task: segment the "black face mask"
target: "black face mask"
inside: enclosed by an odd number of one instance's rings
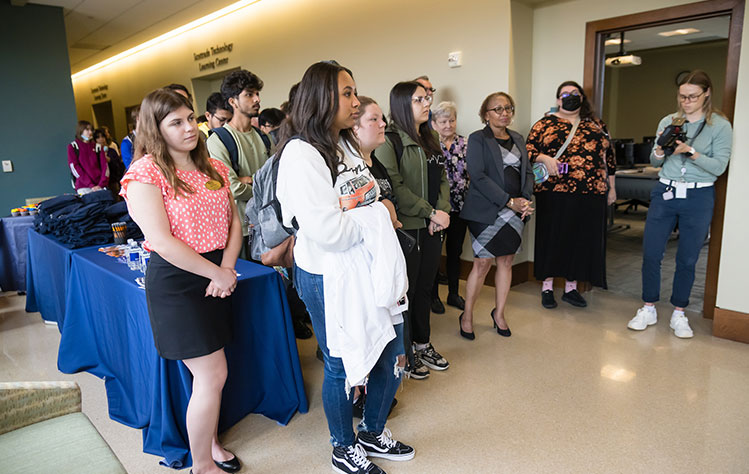
[[[566,111],[573,112],[580,108],[582,101],[581,97],[576,95],[569,95],[562,98],[562,108]]]

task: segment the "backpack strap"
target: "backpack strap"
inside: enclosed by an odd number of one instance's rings
[[[230,157],[231,166],[235,173],[239,174],[240,170],[238,159],[238,151],[237,144],[234,138],[229,131],[223,127],[219,127],[212,130],[217,134],[219,138],[228,152]]]
[[[271,146],[271,141],[269,136],[263,132],[260,128],[253,126],[252,127],[258,134],[262,140],[265,146],[267,152],[270,156]]]
[[[390,130],[385,132],[386,137],[390,139],[392,145],[393,145],[396,156],[397,163],[399,169],[400,168],[400,164],[403,152],[403,144],[400,135],[395,131]]]

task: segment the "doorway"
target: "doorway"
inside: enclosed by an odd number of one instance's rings
[[[215,92],[220,92],[221,85],[225,76],[232,72],[240,69],[240,66],[222,71],[194,78],[191,80],[193,91],[193,96],[197,107],[196,111],[196,115],[202,115],[205,111],[206,102],[209,96]]]
[[[606,64],[607,48],[606,41],[618,38],[622,40],[621,33],[625,32],[623,45],[615,46],[627,48],[627,35],[633,36],[632,41],[639,35],[657,29],[661,32],[678,30],[682,24],[700,22],[701,25],[727,23],[727,34],[725,38],[704,36],[708,41],[697,42],[690,46],[708,47],[711,42],[713,47],[724,48],[725,61],[721,102],[715,103],[731,122],[734,111],[744,5],[744,0],[712,0],[586,23],[586,54],[584,76],[584,87],[588,95],[593,98],[599,116],[613,116],[616,127],[622,111],[618,111],[616,102],[609,97],[608,110],[604,111],[603,105],[606,101],[606,77],[608,73]],[[702,310],[704,317],[712,319],[715,308],[726,189],[726,172],[716,181],[716,198],[705,267],[704,292]],[[613,137],[633,140],[630,154],[624,154],[628,162],[635,151],[634,140],[653,138],[657,120],[651,124],[641,120],[653,132],[634,137]],[[670,104],[655,113],[659,118],[675,110],[675,83],[671,82]],[[609,91],[621,86],[614,83],[621,74],[609,74]],[[667,48],[690,47],[683,45],[666,45],[654,58],[674,51]],[[624,128],[622,133],[639,134],[644,130]],[[668,72],[661,70],[657,76],[668,76]],[[639,272],[634,280],[637,285],[640,281]],[[703,68],[699,65],[692,65],[688,69]],[[629,127],[631,121],[627,120],[622,126]],[[627,222],[616,224],[626,228]],[[671,81],[676,81],[676,75],[672,75]],[[641,261],[639,255],[634,266]],[[664,274],[669,270],[664,265]],[[649,108],[657,109],[653,103]],[[638,61],[627,59],[631,63]]]
[[[100,128],[103,126],[107,126],[113,136],[115,136],[114,118],[111,100],[103,102],[92,104],[95,128]]]

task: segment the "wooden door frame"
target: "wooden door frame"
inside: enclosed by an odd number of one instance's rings
[[[730,20],[725,85],[721,110],[733,123],[744,12],[744,0],[710,0],[589,22],[586,25],[584,83],[585,92],[592,100],[600,117],[602,111],[604,56],[604,43],[606,34],[623,30],[630,30],[669,24],[683,21],[730,15]],[[716,305],[717,290],[726,195],[727,171],[716,182],[715,189],[716,193],[713,219],[711,225],[711,236],[709,245],[703,309],[703,317],[712,319]]]

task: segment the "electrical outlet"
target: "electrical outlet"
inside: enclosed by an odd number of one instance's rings
[[[13,172],[13,165],[11,160],[3,160],[2,162],[2,166],[3,172],[4,172],[8,173]]]
[[[461,50],[456,52],[452,52],[448,54],[448,65],[450,68],[454,68],[461,67],[462,65],[462,54]]]

